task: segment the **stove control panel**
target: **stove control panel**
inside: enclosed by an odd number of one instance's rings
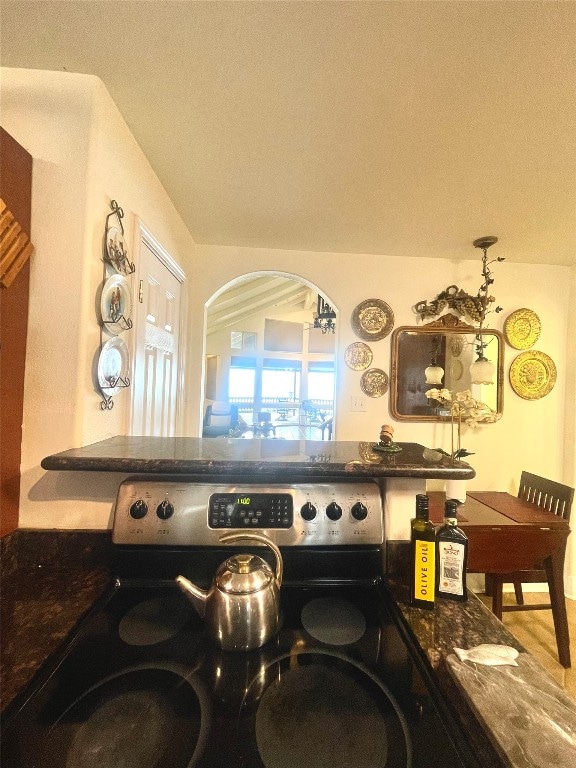
[[[219,493],[210,495],[208,511],[208,523],[211,528],[290,528],[293,523],[293,496],[288,493]]]
[[[305,483],[286,485],[264,485],[251,483],[243,485],[224,485],[188,482],[180,479],[153,479],[138,477],[125,480],[120,486],[115,504],[112,540],[116,544],[134,545],[217,546],[221,535],[228,530],[257,530],[265,534],[279,546],[378,545],[383,542],[383,506],[379,486],[371,481],[336,483]]]

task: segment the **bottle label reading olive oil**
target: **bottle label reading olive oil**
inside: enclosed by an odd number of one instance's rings
[[[465,544],[451,541],[438,541],[438,569],[439,567],[438,590],[439,594],[456,595],[464,596],[464,578]]]
[[[424,601],[434,604],[435,578],[435,542],[426,540],[416,539],[414,542],[415,549],[414,558],[414,599],[417,601]]]

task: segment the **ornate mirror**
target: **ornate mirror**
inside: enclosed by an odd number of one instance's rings
[[[396,329],[392,336],[391,385],[390,411],[395,419],[403,421],[441,421],[449,418],[449,412],[439,407],[437,402],[426,397],[426,392],[432,388],[446,388],[453,393],[470,390],[474,398],[485,403],[494,411],[501,414],[503,409],[503,368],[504,346],[502,333],[495,330],[482,330],[480,340],[478,329],[459,320],[455,315],[447,314],[435,321],[421,326],[403,326]],[[476,359],[479,344],[485,358],[494,365],[493,383],[474,384],[469,368]]]

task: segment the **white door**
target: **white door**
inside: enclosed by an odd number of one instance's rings
[[[136,435],[169,437],[175,435],[180,361],[179,347],[181,307],[181,291],[184,273],[146,229],[140,224],[139,244],[137,250],[137,305],[135,313],[135,340],[132,391],[131,434]]]

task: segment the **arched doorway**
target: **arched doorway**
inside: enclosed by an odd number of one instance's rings
[[[336,367],[336,333],[313,327],[319,296],[330,305],[330,299],[319,287],[297,276],[275,272],[256,272],[238,278],[225,285],[211,297],[206,306],[204,343],[205,357],[202,406],[204,436],[272,437],[291,439],[329,439],[333,437]]]

